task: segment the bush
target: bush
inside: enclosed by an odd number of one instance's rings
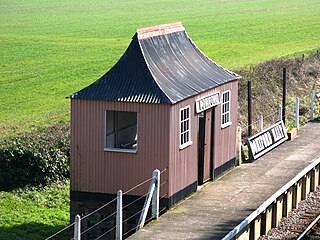
[[[9,190],[20,187],[46,185],[53,182],[67,178],[69,174],[70,146],[70,133],[69,126],[60,124],[41,129],[34,132],[21,134],[15,137],[6,138],[0,141],[0,190]]]

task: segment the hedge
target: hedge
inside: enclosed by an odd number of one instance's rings
[[[21,134],[17,136],[3,139],[0,140],[0,190],[10,190],[16,188],[27,186],[37,186],[46,185],[59,180],[62,180],[69,177],[70,143],[70,130],[68,125],[57,124],[46,128],[43,128],[33,132]]]

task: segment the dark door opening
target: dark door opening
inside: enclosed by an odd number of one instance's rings
[[[206,181],[213,179],[214,171],[214,142],[214,107],[203,112],[198,115],[199,121],[198,120],[199,125],[198,134],[198,185],[202,185]]]
[[[205,128],[205,116],[204,112],[200,112],[198,116],[198,185],[202,185],[203,183],[203,176],[204,154],[204,146]]]

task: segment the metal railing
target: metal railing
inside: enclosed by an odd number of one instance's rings
[[[167,181],[160,182],[160,175],[164,173],[167,169],[160,171],[156,169],[153,173],[152,177],[140,183],[123,193],[121,189],[117,193],[117,197],[105,204],[84,216],[76,215],[74,223],[73,223],[61,230],[45,239],[50,240],[59,237],[61,240],[61,234],[68,235],[67,239],[76,240],[80,240],[83,235],[87,234],[95,229],[101,224],[109,219],[115,215],[116,220],[116,224],[111,228],[107,230],[99,236],[94,238],[96,240],[100,239],[113,232],[114,230],[114,239],[118,240],[122,240],[123,236],[133,231],[137,231],[143,227],[145,223],[153,219],[158,219],[159,215],[159,209],[160,200],[166,196],[166,194],[160,197],[160,189]],[[83,220],[89,218],[96,213],[111,204],[116,202],[116,210],[107,216],[85,229],[81,227]],[[127,204],[128,205],[123,206],[123,195],[127,194],[140,187],[147,183],[150,182],[148,192]],[[145,198],[144,204],[141,210],[130,216],[123,220],[123,209],[127,208],[132,205],[143,199]],[[140,213],[138,224],[129,230],[125,233],[123,233],[123,224],[136,217],[137,219]],[[147,220],[147,213],[151,207],[151,217]]]
[[[316,188],[320,183],[320,157],[313,161],[313,163],[308,166],[284,186],[274,194],[257,209],[225,236],[222,240],[241,239],[258,239],[262,235],[266,234],[270,229],[277,226],[282,218],[288,216],[288,213],[297,207],[300,202],[305,199],[309,193],[316,190]]]

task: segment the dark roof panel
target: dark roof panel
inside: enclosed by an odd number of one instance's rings
[[[203,54],[195,45],[185,32],[181,23],[174,23],[147,28],[139,29],[133,39],[127,50],[115,66],[97,81],[89,86],[71,96],[73,98],[78,98],[134,102],[173,104],[189,97],[225,83],[239,78],[239,76],[219,66]]]
[[[135,35],[127,50],[113,68],[112,68],[98,80],[90,85],[71,96],[71,98],[85,99],[104,100],[130,102],[161,103],[171,103],[169,100],[158,87],[148,69],[141,53],[136,35]]]

